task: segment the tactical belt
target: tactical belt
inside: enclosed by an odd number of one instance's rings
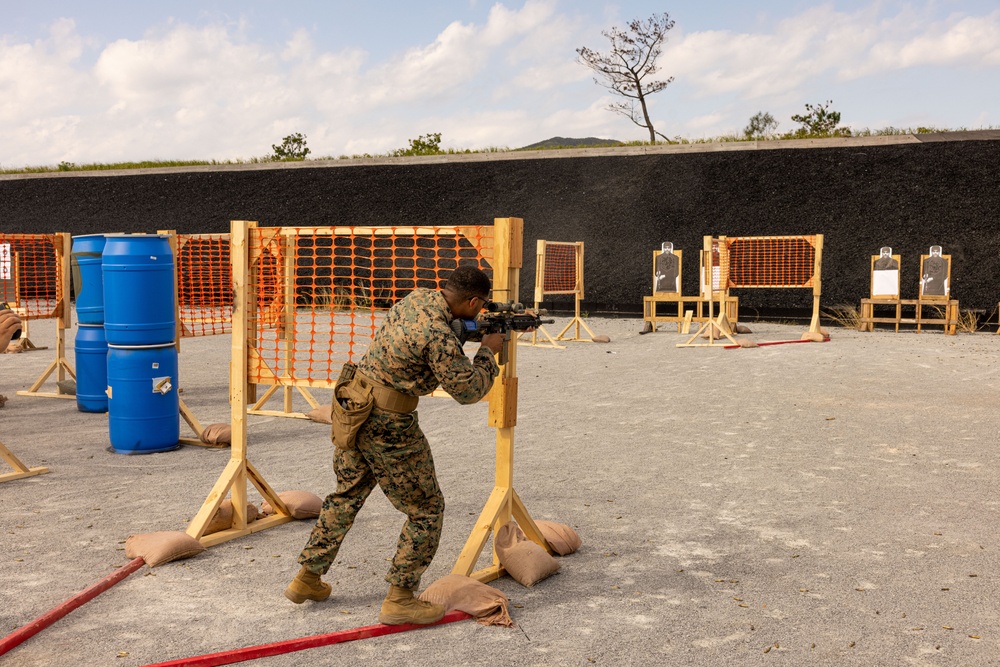
[[[405,394],[375,381],[358,370],[353,380],[365,388],[370,388],[372,396],[378,409],[385,411],[402,414],[413,412],[418,406],[418,397]]]

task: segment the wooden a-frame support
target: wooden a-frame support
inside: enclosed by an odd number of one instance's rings
[[[514,449],[514,430],[517,412],[516,340],[507,340],[507,363],[500,368],[500,373],[489,394],[489,425],[496,428],[495,486],[484,507],[452,570],[453,574],[469,576],[483,582],[493,581],[504,574],[494,548],[492,565],[479,570],[475,568],[487,541],[501,527],[514,519],[528,538],[542,546],[550,553],[554,553],[535,523],[514,488],[513,481]],[[523,220],[518,218],[499,218],[494,221],[494,246],[491,264],[494,268],[493,283],[494,300],[511,301],[518,299],[519,273],[522,261]]]
[[[0,456],[8,465],[14,469],[14,472],[0,474],[0,483],[17,479],[48,473],[50,470],[46,467],[37,467],[29,468],[18,459],[16,455],[0,441]]]
[[[71,235],[64,233],[57,233],[55,246],[57,271],[63,288],[60,301],[56,304],[56,343],[55,348],[56,358],[43,372],[39,378],[26,390],[15,392],[19,395],[50,398],[58,398],[75,400],[75,394],[59,393],[58,389],[54,392],[39,391],[47,380],[55,371],[57,383],[67,380],[67,374],[75,380],[76,376],[66,357],[66,349],[65,330],[71,327],[71,318],[69,302]],[[48,349],[35,347],[29,340],[21,345],[26,350],[35,350]]]

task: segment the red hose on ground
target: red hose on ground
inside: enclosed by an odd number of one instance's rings
[[[129,563],[56,607],[0,640],[0,656],[14,648],[111,587],[143,566],[145,562],[142,557],[137,557]]]
[[[434,626],[472,618],[469,614],[459,611],[448,612],[438,623],[427,625],[406,624],[394,626],[378,624],[325,634],[238,649],[146,665],[143,667],[209,667],[230,664],[318,647]]]
[[[816,341],[804,340],[797,340],[773,341],[768,341],[757,343],[756,347],[775,345],[799,343],[815,342]],[[739,345],[734,345],[725,345],[723,349],[735,349],[742,347]],[[822,342],[829,342],[831,338],[825,338]]]

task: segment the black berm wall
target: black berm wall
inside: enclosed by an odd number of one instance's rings
[[[547,157],[543,151],[524,159],[382,162],[378,164],[299,164],[286,168],[220,168],[216,170],[67,174],[0,177],[0,229],[9,232],[86,234],[174,229],[186,233],[226,232],[232,219],[255,220],[264,226],[491,224],[495,217],[522,217],[525,222],[525,264],[522,271],[522,301],[532,302],[536,239],[585,242],[585,308],[591,314],[639,315],[643,296],[651,293],[651,252],[666,240],[685,251],[684,293],[698,293],[697,256],[704,235],[738,236],[824,234],[823,305],[854,304],[868,295],[870,257],[886,244],[902,255],[901,278],[904,298],[916,298],[920,255],[936,243],[952,256],[952,294],[964,308],[992,314],[1000,297],[1000,140],[967,140],[883,145],[639,154],[606,150],[595,156],[582,150],[579,157]],[[804,290],[739,290],[741,307],[767,314],[811,307],[811,292]],[[548,304],[562,311],[568,302]]]

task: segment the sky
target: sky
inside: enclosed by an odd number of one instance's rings
[[[247,160],[272,154],[272,146],[293,133],[303,133],[313,158],[387,153],[423,136],[440,132],[442,148],[478,150],[521,147],[556,136],[648,141],[648,131],[606,108],[616,100],[576,58],[579,46],[607,52],[610,44],[601,32],[666,11],[675,22],[664,45],[656,78],[674,82],[648,99],[653,126],[663,135],[694,140],[740,133],[756,112],[771,113],[783,133],[800,127],[790,117],[827,100],[853,129],[910,128],[980,129],[1000,127],[1000,4],[995,0],[756,0],[700,0],[608,2],[597,0],[444,0],[438,1],[224,0],[0,0],[0,168],[154,160]]]

